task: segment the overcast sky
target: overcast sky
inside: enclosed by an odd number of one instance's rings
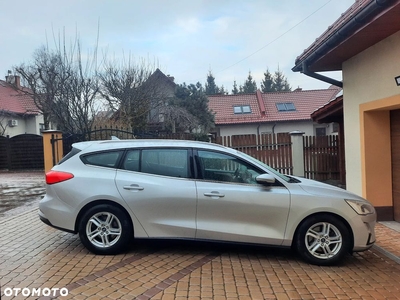
[[[250,70],[259,87],[267,67],[272,73],[279,67],[287,77],[292,88],[315,89],[326,88],[330,85],[291,70],[296,58],[342,14],[353,4],[354,0],[176,0],[64,0],[20,0],[18,1],[2,1],[0,12],[0,75],[3,80],[9,69],[22,63],[29,63],[35,50],[47,44],[54,49],[54,37],[64,32],[68,43],[78,35],[82,45],[82,52],[87,53],[94,49],[99,32],[99,52],[118,59],[130,55],[136,59],[146,58],[156,63],[165,74],[174,76],[176,83],[195,83],[199,81],[204,85],[207,75],[210,69],[216,79],[216,83],[231,92],[234,80],[240,85],[244,83]],[[326,74],[341,80],[340,74]]]

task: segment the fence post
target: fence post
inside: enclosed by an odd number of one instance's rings
[[[304,162],[304,151],[303,140],[303,136],[306,132],[296,131],[289,132],[289,133],[291,137],[292,147],[292,155],[293,171],[293,175],[295,176],[299,176],[304,177],[305,173]]]
[[[48,130],[43,132],[43,143],[44,161],[44,165],[45,173],[49,171],[63,156],[63,149],[62,132],[55,130]]]

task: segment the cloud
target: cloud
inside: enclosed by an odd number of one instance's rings
[[[5,75],[8,69],[23,62],[31,61],[34,50],[44,44],[53,47],[64,34],[68,43],[79,37],[84,51],[91,51],[98,41],[99,51],[113,57],[119,58],[130,55],[137,58],[144,57],[157,61],[162,71],[175,77],[177,82],[193,83],[199,81],[204,84],[208,71],[212,70],[218,84],[231,91],[234,79],[239,84],[243,83],[250,70],[258,85],[267,67],[272,72],[279,67],[288,78],[291,85],[310,89],[329,85],[291,71],[296,57],[307,47],[352,4],[355,0],[284,0],[280,1],[264,0],[235,1],[227,0],[200,0],[196,1],[176,0],[119,1],[113,0],[85,0],[53,1],[39,0],[33,1],[21,0],[16,3],[10,1],[3,3],[0,13],[0,39],[2,43],[0,50],[0,71]]]

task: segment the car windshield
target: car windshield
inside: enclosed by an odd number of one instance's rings
[[[242,152],[238,151],[241,155],[245,156],[247,159],[260,165],[266,169],[270,172],[287,182],[291,182],[291,178],[290,177],[283,174],[282,174],[266,164],[247,154]]]

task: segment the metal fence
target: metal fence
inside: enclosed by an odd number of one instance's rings
[[[14,170],[39,169],[43,169],[44,167],[43,144],[43,140],[42,136],[33,134],[23,134],[12,137],[8,137],[0,136],[0,169]]]

